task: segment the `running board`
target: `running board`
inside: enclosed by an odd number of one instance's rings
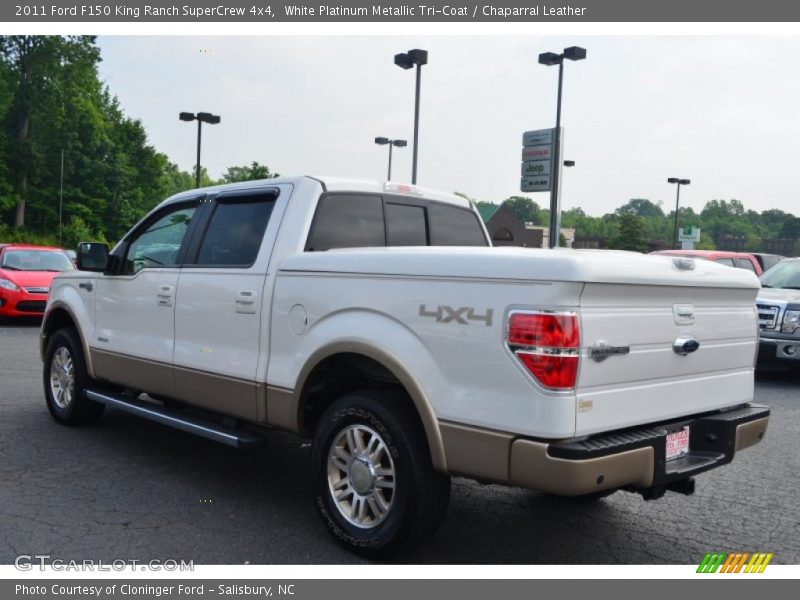
[[[264,438],[251,432],[217,423],[143,401],[115,394],[93,390],[86,390],[85,394],[88,399],[131,413],[140,417],[209,439],[229,446],[240,448],[256,446],[265,443]]]

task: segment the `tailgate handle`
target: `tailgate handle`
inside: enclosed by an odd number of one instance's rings
[[[695,319],[694,310],[694,306],[690,304],[677,304],[673,306],[673,313],[676,325],[689,325],[693,324]]]
[[[691,336],[680,336],[673,343],[673,351],[678,354],[684,356],[694,352],[699,349],[700,345],[698,340]]]

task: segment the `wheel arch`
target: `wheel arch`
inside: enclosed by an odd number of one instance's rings
[[[40,334],[40,355],[43,361],[44,361],[48,343],[52,334],[58,330],[67,327],[74,327],[76,330],[81,343],[82,348],[87,371],[90,377],[94,377],[94,373],[91,354],[86,339],[80,326],[79,321],[69,306],[59,301],[55,301],[48,309],[42,323]]]
[[[399,387],[409,398],[422,424],[428,444],[433,466],[437,471],[446,472],[446,462],[443,442],[437,419],[431,403],[418,380],[404,365],[400,359],[387,351],[359,340],[336,341],[316,350],[305,363],[299,374],[292,400],[294,407],[291,416],[293,423],[288,427],[302,434],[308,434],[312,431],[318,417],[327,405],[343,392],[355,391],[363,387],[363,381],[367,380],[373,384]],[[322,405],[315,406],[315,387],[325,381],[331,369],[346,373],[338,385],[334,385]],[[343,368],[359,373],[359,377],[347,379],[348,371],[339,371]],[[273,412],[268,409],[268,416]]]

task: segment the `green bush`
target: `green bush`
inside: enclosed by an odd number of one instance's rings
[[[58,246],[58,235],[33,232],[27,229],[16,229],[0,223],[0,243],[20,243],[36,245],[54,246]]]

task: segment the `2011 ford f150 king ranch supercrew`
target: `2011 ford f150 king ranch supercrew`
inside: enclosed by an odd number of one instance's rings
[[[492,248],[475,207],[460,197],[411,186],[329,178],[296,177],[242,183],[181,193],[163,202],[130,231],[110,254],[105,244],[81,243],[78,270],[61,275],[53,282],[41,333],[44,387],[48,408],[56,420],[69,425],[94,422],[108,405],[235,446],[257,443],[271,427],[312,437],[311,467],[317,508],[332,535],[354,551],[370,555],[406,549],[431,535],[444,517],[452,474],[559,495],[598,497],[622,488],[655,499],[668,490],[691,494],[695,474],[730,462],[739,451],[759,441],[766,431],[769,409],[751,404],[757,344],[756,279],[752,273],[690,258],[646,256],[628,252]]]

